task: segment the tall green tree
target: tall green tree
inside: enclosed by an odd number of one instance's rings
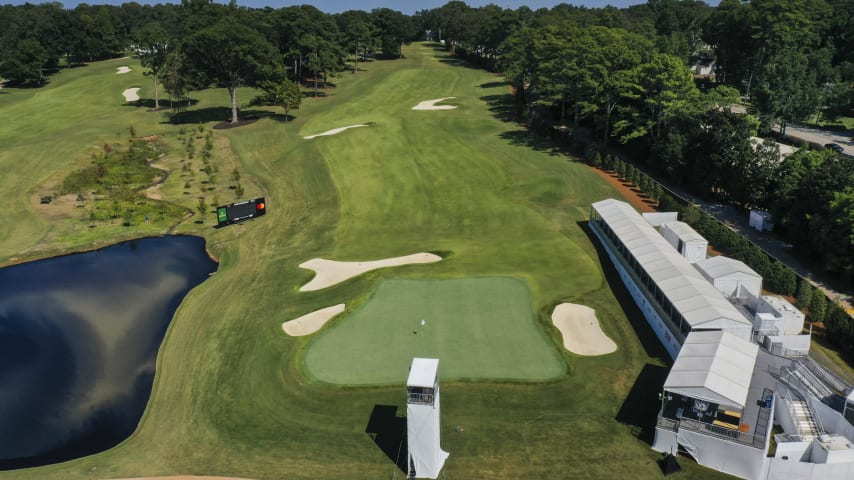
[[[662,133],[663,127],[667,122],[683,113],[696,109],[699,104],[699,92],[694,84],[692,72],[678,57],[665,54],[656,54],[651,61],[638,66],[634,71],[634,78],[632,89],[623,93],[625,97],[633,102],[624,118],[615,124],[615,129],[622,134],[621,140],[625,142],[632,139],[648,135],[658,138]]]
[[[165,29],[158,23],[151,23],[142,28],[137,34],[137,52],[142,66],[148,69],[147,75],[150,75],[153,79],[154,85],[155,109],[159,109],[160,80],[166,67],[170,41],[169,36]]]
[[[231,100],[231,123],[238,123],[237,88],[241,86],[254,86],[273,75],[275,71],[280,70],[279,55],[275,47],[254,30],[244,25],[223,22],[193,34],[184,44],[185,58],[191,62],[195,70],[209,82],[227,89]]]
[[[360,55],[365,55],[369,49],[372,49],[376,43],[376,35],[372,24],[370,15],[366,12],[358,10],[350,10],[343,13],[337,17],[338,25],[342,35],[342,40],[346,48],[353,55],[353,72],[355,73],[358,68],[358,60]]]
[[[260,86],[265,93],[265,100],[271,104],[282,107],[285,113],[285,121],[288,122],[289,110],[299,108],[302,98],[302,93],[298,84],[287,79],[276,82],[272,81],[262,82]]]

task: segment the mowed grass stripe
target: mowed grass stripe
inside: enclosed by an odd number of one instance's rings
[[[335,320],[332,328],[326,329],[312,341],[305,355],[306,370],[312,377],[324,382],[346,385],[400,384],[405,380],[412,357],[440,358],[442,380],[498,380],[541,381],[553,379],[565,372],[564,364],[540,330],[531,307],[531,297],[525,282],[509,278],[466,278],[446,280],[424,279],[415,280],[393,279],[382,281],[368,302],[356,311]]]

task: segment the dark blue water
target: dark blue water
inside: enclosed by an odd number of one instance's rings
[[[54,463],[102,451],[118,444],[133,432],[143,412],[151,391],[157,351],[175,311],[188,291],[206,279],[218,266],[206,255],[203,239],[187,235],[130,241],[91,252],[48,259],[0,269],[0,470]]]

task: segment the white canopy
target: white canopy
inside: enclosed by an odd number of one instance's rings
[[[710,283],[628,204],[614,199],[608,199],[592,204],[593,208],[619,238],[631,254],[680,313],[691,328],[747,330],[748,334],[752,324]]]
[[[758,346],[724,331],[696,331],[689,334],[678,355],[664,384],[664,390],[693,398],[704,400],[740,410],[744,408],[758,353]]]
[[[761,275],[739,260],[723,256],[713,256],[695,263],[695,267],[707,276],[707,278],[714,279],[725,277],[735,274],[739,274],[761,279]]]
[[[439,359],[413,358],[407,382],[407,386],[416,387],[433,388],[436,383]]]

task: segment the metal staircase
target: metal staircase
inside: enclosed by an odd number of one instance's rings
[[[803,441],[810,441],[817,437],[821,432],[814,416],[806,401],[793,399],[789,401],[789,406],[798,434]]]

